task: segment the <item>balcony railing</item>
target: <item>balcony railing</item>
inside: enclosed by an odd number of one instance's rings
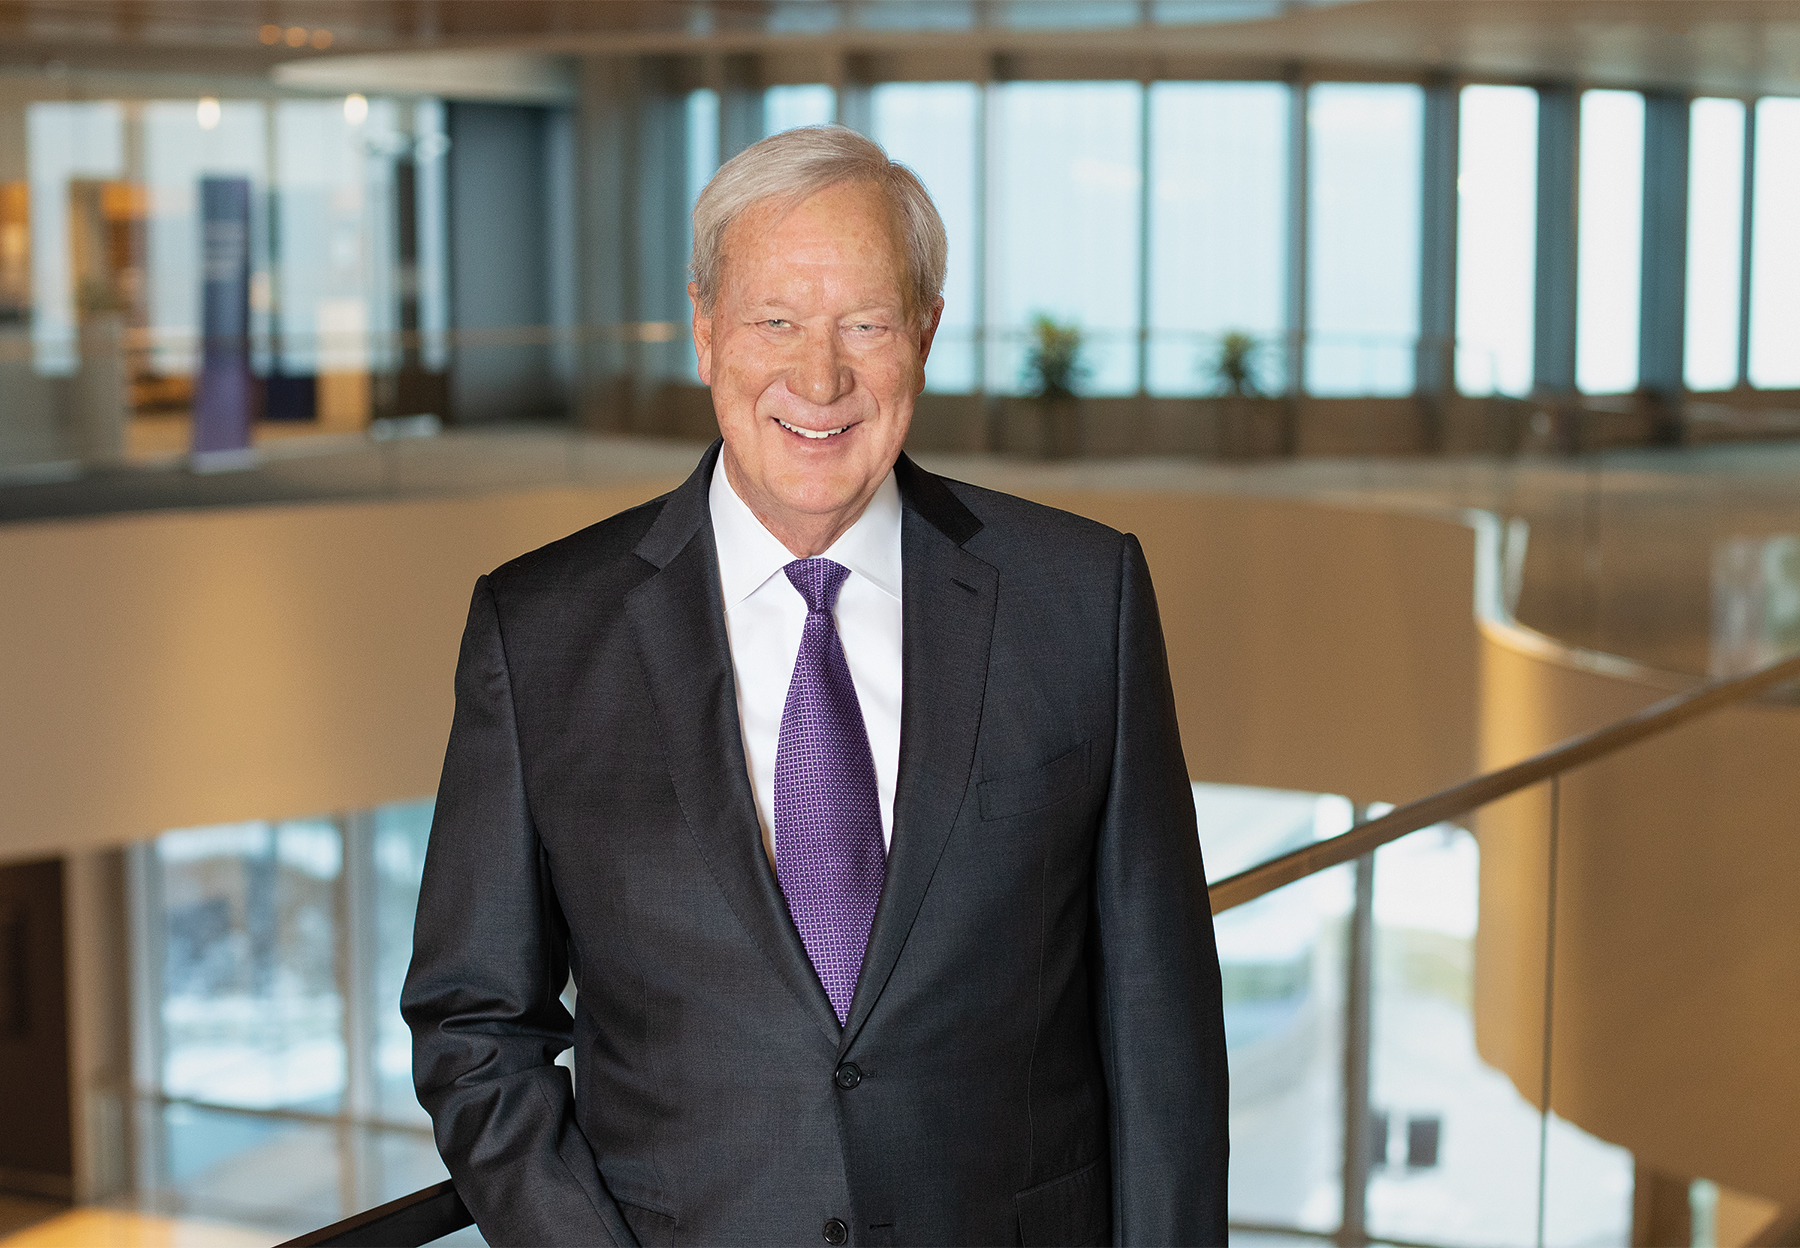
[[[1335,1233],[1233,1221],[1239,1230],[1306,1234],[1351,1245],[1371,1242],[1365,1198],[1373,1168],[1368,1075],[1373,914],[1372,876],[1375,850],[1409,835],[1440,825],[1541,784],[1550,785],[1549,925],[1545,935],[1542,1131],[1548,1133],[1551,1118],[1549,1085],[1557,875],[1556,831],[1561,822],[1562,780],[1570,773],[1726,708],[1744,703],[1800,679],[1800,654],[1735,678],[1716,680],[1667,698],[1642,711],[1600,729],[1568,739],[1535,756],[1484,774],[1356,825],[1348,831],[1286,853],[1210,885],[1215,916],[1345,863],[1356,863],[1356,900],[1348,931],[1342,1222]],[[280,1248],[328,1248],[367,1245],[420,1246],[469,1226],[473,1219],[448,1180],[288,1242]],[[1789,1243],[1800,1230],[1800,1209],[1784,1209],[1754,1242],[1769,1245]],[[1545,1244],[1546,1153],[1540,1136],[1536,1243]],[[1382,1242],[1402,1242],[1384,1234]]]

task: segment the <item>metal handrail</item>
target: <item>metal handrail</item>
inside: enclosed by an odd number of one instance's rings
[[[1800,654],[1741,676],[1713,681],[1665,699],[1621,721],[1572,738],[1520,762],[1478,776],[1362,824],[1349,831],[1270,860],[1211,885],[1208,894],[1215,915],[1318,872],[1354,860],[1408,834],[1438,824],[1712,712],[1800,678]],[[277,1248],[361,1248],[379,1245],[422,1245],[472,1224],[473,1220],[449,1180],[282,1244]]]
[[[1800,678],[1800,654],[1741,676],[1713,681],[1665,699],[1621,721],[1569,739],[1524,760],[1474,778],[1394,810],[1334,837],[1308,845],[1212,884],[1208,894],[1215,915],[1318,872],[1354,860],[1405,835],[1467,813],[1493,801],[1664,732],[1697,717]]]
[[[276,1246],[283,1248],[410,1248],[429,1243],[473,1224],[474,1220],[449,1179]]]

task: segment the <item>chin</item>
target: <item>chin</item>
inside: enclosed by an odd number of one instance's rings
[[[824,476],[796,472],[781,483],[781,502],[795,512],[812,515],[827,515],[842,509],[855,499],[866,481],[861,474],[835,473]]]

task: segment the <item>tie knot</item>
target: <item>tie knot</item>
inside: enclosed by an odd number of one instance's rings
[[[796,560],[786,565],[784,571],[790,581],[806,602],[809,613],[829,613],[833,610],[838,592],[849,574],[849,569],[833,561],[820,557]]]

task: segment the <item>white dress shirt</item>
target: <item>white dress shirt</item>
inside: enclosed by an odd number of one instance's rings
[[[766,854],[774,865],[773,788],[780,725],[807,613],[805,602],[782,570],[796,558],[756,517],[731,486],[722,462],[714,467],[709,495],[743,743]],[[884,845],[891,845],[901,723],[902,671],[901,503],[891,470],[860,518],[822,556],[850,569],[835,603],[834,616],[872,749]]]

